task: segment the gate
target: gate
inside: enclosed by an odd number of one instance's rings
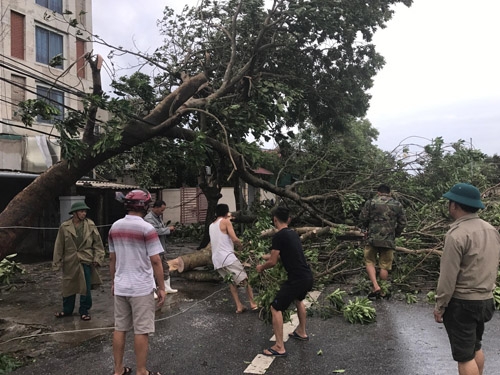
[[[181,189],[181,224],[204,223],[206,218],[208,204],[205,196],[200,188],[183,187]]]

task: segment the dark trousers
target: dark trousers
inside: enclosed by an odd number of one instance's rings
[[[85,278],[87,293],[86,295],[80,295],[80,301],[79,312],[80,316],[83,315],[88,315],[89,310],[92,306],[91,287],[91,266],[86,264],[81,264],[83,268]],[[73,313],[75,306],[76,295],[72,295],[67,297],[63,297],[63,311],[65,315],[70,315]]]

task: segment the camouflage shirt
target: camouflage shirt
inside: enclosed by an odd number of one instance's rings
[[[364,206],[360,214],[360,221],[362,226],[368,229],[368,235],[367,240],[369,244],[376,247],[391,248],[395,248],[395,238],[401,234],[406,224],[406,217],[402,205],[398,201],[387,195],[379,195],[367,201]]]

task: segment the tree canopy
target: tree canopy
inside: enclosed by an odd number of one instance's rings
[[[384,61],[371,42],[374,31],[384,27],[393,14],[392,5],[400,3],[410,6],[411,0],[380,0],[368,2],[355,0],[315,0],[309,1],[275,0],[269,10],[261,0],[235,0],[222,2],[203,1],[199,7],[186,8],[179,16],[166,7],[160,29],[166,44],[151,54],[135,54],[157,69],[150,83],[139,73],[114,83],[118,97],[103,95],[100,79],[101,57],[89,56],[87,61],[92,66],[94,85],[92,94],[84,95],[85,111],[71,110],[56,126],[61,133],[62,161],[50,168],[13,199],[0,215],[0,227],[18,228],[0,230],[0,240],[4,245],[0,253],[0,259],[14,250],[24,231],[21,227],[30,225],[45,203],[61,194],[87,172],[109,159],[152,139],[163,138],[170,140],[161,145],[169,148],[177,139],[192,145],[197,144],[230,160],[230,170],[247,182],[298,202],[302,209],[321,220],[312,203],[296,192],[259,179],[249,171],[257,159],[258,144],[251,145],[247,136],[252,135],[256,140],[273,139],[284,149],[295,134],[311,128],[320,136],[332,140],[366,113],[370,97],[366,90],[371,87],[374,75],[382,68]],[[100,125],[101,133],[95,133],[97,107],[111,112],[110,120]],[[22,113],[26,122],[46,109],[37,105],[27,105]],[[80,33],[78,17],[64,12],[70,29]],[[100,37],[93,36],[94,43],[105,43]],[[83,137],[75,138],[81,132]]]

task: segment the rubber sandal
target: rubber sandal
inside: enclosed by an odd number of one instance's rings
[[[128,375],[132,373],[132,368],[125,366],[124,366],[123,370],[122,375]]]
[[[159,372],[154,372],[148,371],[148,374],[146,375],[161,375],[161,373]]]
[[[288,337],[293,338],[297,340],[303,341],[307,341],[309,340],[309,336],[303,337],[299,335],[294,331],[293,333],[289,333]]]
[[[377,291],[375,291],[368,294],[367,298],[371,300],[376,299],[380,299],[381,297],[381,291],[379,290]]]
[[[89,321],[91,320],[91,316],[87,314],[84,314],[80,316],[81,320],[85,321]]]
[[[265,353],[263,350],[263,355],[271,357],[283,357],[287,356],[287,352],[281,353],[280,353],[275,350],[271,348],[267,348],[266,350],[271,354]]]

